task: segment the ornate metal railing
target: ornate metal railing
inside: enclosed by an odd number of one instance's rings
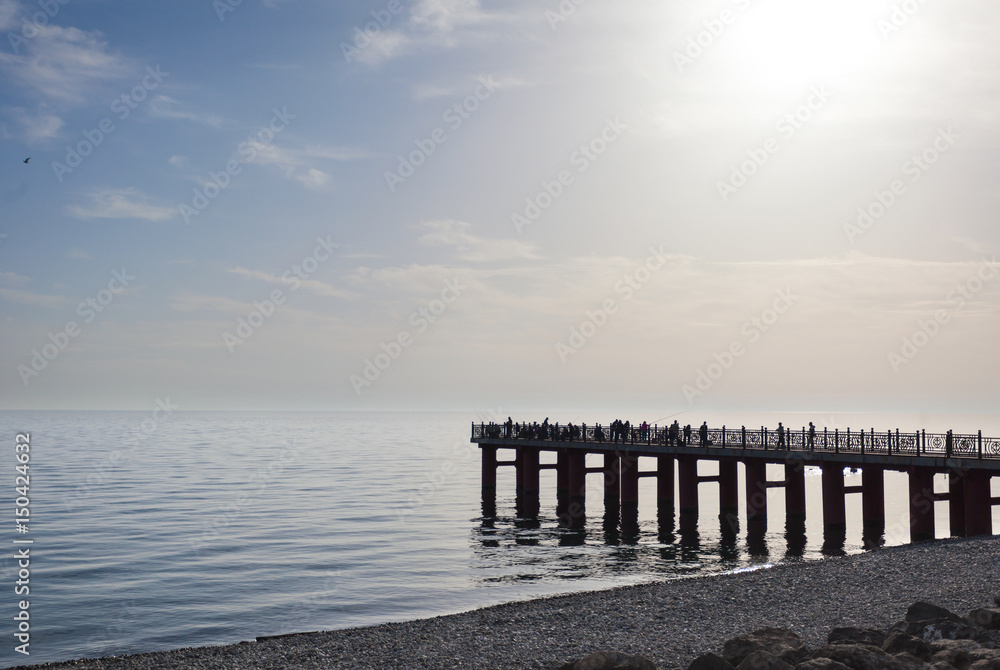
[[[759,428],[707,428],[672,431],[668,427],[652,426],[645,428],[634,426],[614,428],[599,424],[586,425],[522,423],[472,423],[472,439],[496,439],[589,442],[604,444],[687,446],[784,451],[820,451],[824,452],[896,455],[925,455],[970,458],[1000,458],[1000,438],[984,437],[980,431],[974,434],[912,432],[839,429],[818,431],[804,428],[800,430]]]

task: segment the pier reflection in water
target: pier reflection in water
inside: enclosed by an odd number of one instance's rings
[[[565,525],[565,501],[557,501],[552,493],[528,500],[526,495],[484,499],[481,518],[474,520],[471,541],[475,567],[483,584],[522,581],[633,578],[638,581],[721,573],[775,563],[813,559],[875,549],[886,544],[885,524],[865,524],[863,532],[848,534],[846,529],[834,530],[824,527],[820,514],[808,519],[783,514],[780,491],[771,493],[771,515],[746,519],[745,506],[720,515],[715,491],[707,485],[697,516],[676,513],[656,505],[655,481],[645,479],[640,493],[638,524],[622,525],[621,505],[611,496],[605,496],[603,479],[595,473],[589,476],[584,526],[573,529]],[[500,491],[514,489],[513,469],[509,469],[509,481],[498,482]],[[540,490],[554,492],[555,473],[551,472],[542,478],[550,480]],[[819,471],[807,468],[806,477],[819,477]],[[860,516],[860,509],[850,510],[851,516]],[[702,474],[712,475],[710,464]]]

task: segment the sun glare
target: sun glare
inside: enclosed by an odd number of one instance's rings
[[[734,22],[728,29],[732,31],[732,40],[725,40],[740,80],[756,87],[764,87],[778,93],[812,83],[832,81],[859,74],[882,41],[876,27],[878,17],[871,3],[864,0],[846,0],[836,3],[795,0],[779,0],[759,5],[751,5],[743,12],[738,13]]]

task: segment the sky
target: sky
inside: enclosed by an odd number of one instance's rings
[[[162,3],[107,0],[0,0],[0,409],[152,409],[165,400],[182,409],[598,411],[616,408],[649,411],[994,411],[1000,397],[998,232],[1000,147],[1000,6],[988,0],[721,1],[481,0],[203,0]]]

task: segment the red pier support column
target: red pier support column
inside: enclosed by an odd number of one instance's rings
[[[484,499],[489,496],[495,498],[496,491],[497,453],[497,447],[493,446],[484,445],[481,447],[482,455],[482,490]]]
[[[735,537],[739,530],[739,518],[738,513],[739,499],[738,472],[737,461],[729,459],[719,461],[719,506],[720,512],[719,516],[723,538],[729,538],[730,542],[735,542]]]
[[[965,526],[967,536],[988,535],[992,533],[991,475],[987,472],[978,470],[969,470],[965,476]]]
[[[562,515],[567,511],[569,498],[569,482],[568,449],[562,448],[557,451],[557,466],[556,470],[557,480],[557,515]]]
[[[540,450],[535,447],[524,447],[521,456],[522,502],[521,515],[527,517],[536,517],[540,511],[539,488],[540,471],[539,462]]]
[[[623,453],[620,458],[621,480],[621,512],[622,530],[627,533],[632,533],[638,530],[638,492],[639,476],[638,457],[631,454]]]
[[[662,514],[674,515],[674,456],[656,456],[656,503],[658,511]]]
[[[623,465],[619,456],[617,453],[605,453],[604,458],[603,474],[604,482],[604,502],[606,515],[610,514],[617,515],[619,511],[622,497],[621,482],[621,472]]]
[[[698,489],[697,458],[689,455],[677,456],[679,499],[679,510],[681,519],[682,531],[689,527],[693,529],[697,526],[698,510]]]
[[[965,537],[967,533],[966,522],[965,485],[966,487],[965,473],[953,470],[949,474],[949,532],[952,537]]]
[[[862,508],[863,524],[868,526],[885,528],[884,477],[884,467],[865,464],[862,468]]]
[[[846,526],[845,486],[843,473],[844,467],[842,463],[824,463],[822,467],[822,484],[824,529],[843,530]]]
[[[494,446],[482,445],[482,500],[483,516],[487,518],[496,516],[496,490],[497,468],[497,447]]]
[[[785,493],[786,515],[786,526],[788,521],[803,522],[806,517],[806,492],[804,466],[801,461],[795,461],[785,463]]]
[[[933,540],[935,536],[933,483],[934,470],[932,468],[914,466],[909,469],[909,503],[911,542]]]
[[[884,467],[873,465],[863,465],[862,470],[862,497],[863,541],[867,549],[876,548],[884,544],[885,519]]]
[[[565,517],[570,527],[575,528],[584,527],[585,519],[586,474],[585,451],[573,449],[568,452],[568,471],[569,503]]]
[[[767,509],[766,462],[759,459],[747,459],[745,463],[745,476],[746,482],[745,491],[748,525],[753,521],[762,521],[766,523]]]

